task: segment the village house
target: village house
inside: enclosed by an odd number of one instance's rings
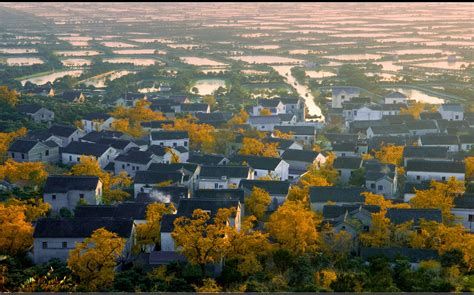
[[[156,155],[148,151],[131,150],[128,153],[119,155],[113,160],[114,166],[115,174],[118,174],[123,171],[129,175],[133,177],[137,171],[144,171],[148,169],[152,163],[159,163],[166,160],[164,158],[160,158]],[[168,162],[170,161],[171,155],[168,155]]]
[[[405,146],[403,152],[403,162],[404,162],[403,166],[406,166],[408,160],[421,160],[442,161],[453,161],[448,158],[448,147],[436,146]]]
[[[410,132],[407,126],[403,124],[404,125],[400,124],[400,125],[377,126],[372,126],[367,129],[366,134],[367,138],[369,139],[374,137],[391,135],[389,136],[409,136]]]
[[[112,125],[112,124],[115,120],[113,117],[105,113],[92,113],[85,115],[81,120],[81,121],[85,131],[88,133],[94,131],[98,131],[107,130],[111,129]]]
[[[298,142],[300,142],[306,145],[312,145],[315,143],[316,135],[316,130],[315,126],[308,126],[288,125],[284,125],[282,126],[275,126],[275,128],[274,129],[287,134],[291,134],[292,139]]]
[[[49,133],[61,141],[62,142],[56,142],[62,147],[64,147],[74,141],[79,141],[80,138],[84,136],[83,132],[77,128],[72,126],[57,124],[53,124],[48,130]]]
[[[157,120],[159,121],[141,122],[141,126],[144,130],[149,132],[154,131],[159,131],[164,130],[163,127],[163,125],[169,125],[174,126],[174,121],[170,120]]]
[[[210,107],[208,104],[202,103],[183,103],[180,105],[181,111],[181,113],[187,113],[191,114],[202,113],[210,113]]]
[[[421,220],[430,221],[434,221],[440,223],[442,222],[442,215],[440,209],[428,209],[424,208],[420,209],[408,208],[388,208],[386,214],[386,218],[388,218],[392,224],[397,225],[403,224],[407,222],[413,222],[412,228],[415,229],[419,228]]]
[[[249,116],[247,123],[259,131],[273,131],[275,127],[276,126],[281,124],[281,118],[277,115],[272,115],[268,116]]]
[[[80,91],[66,91],[62,94],[61,98],[65,101],[71,103],[84,103],[86,99],[85,95]]]
[[[336,156],[337,157],[354,157],[358,156],[357,147],[355,142],[336,142],[331,144],[332,150],[331,150]]]
[[[140,170],[135,172],[133,187],[134,185],[134,198],[136,198],[139,193],[148,193],[152,191],[154,187],[158,186],[158,184],[165,183],[169,183],[169,185],[187,185],[190,179],[185,179],[185,175],[183,171],[166,172],[148,171],[142,171]]]
[[[368,190],[376,194],[382,195],[388,199],[392,199],[396,198],[398,189],[398,176],[397,169],[396,165],[390,164],[382,164],[379,160],[374,159],[364,161],[363,166],[365,173],[365,185]]]
[[[94,231],[100,228],[104,228],[109,231],[118,234],[119,237],[126,239],[126,243],[122,255],[125,260],[131,252],[135,238],[135,228],[133,220],[105,218],[42,218],[37,221],[33,235],[33,261],[37,264],[45,263],[54,258],[61,260],[63,262],[67,262],[71,250],[75,249],[77,243],[80,243],[91,236]]]
[[[114,138],[112,138],[102,137],[95,141],[90,141],[92,142],[103,145],[108,145],[112,147],[116,150],[117,154],[123,154],[128,152],[129,150],[134,149],[139,149],[139,147],[137,144],[130,140]],[[84,138],[81,138],[81,141],[84,141]]]
[[[460,146],[460,150],[462,151],[469,152],[472,148],[474,145],[474,135],[460,135],[459,138]]]
[[[29,116],[36,122],[40,123],[41,122],[52,122],[54,119],[54,112],[47,109],[39,105],[35,104],[22,104],[16,106],[16,110],[19,112]]]
[[[291,97],[282,97],[284,98],[280,98],[281,103],[282,103],[286,110],[286,113],[295,115],[297,121],[305,121],[304,105],[305,107],[304,100],[300,97],[295,98]]]
[[[81,142],[74,141],[65,147],[60,149],[61,159],[61,163],[68,165],[79,163],[81,156],[91,156],[95,158],[98,162],[101,168],[105,168],[117,155],[117,151],[112,147],[108,145],[97,144],[93,143]]]
[[[260,116],[263,109],[264,110],[265,109],[269,111],[272,115],[285,114],[286,112],[286,106],[282,103],[280,99],[259,99],[256,106],[253,106],[250,115],[255,116]]]
[[[438,111],[441,115],[442,119],[444,119],[450,121],[459,121],[464,119],[464,110],[461,104],[453,103],[446,103],[441,105],[438,109]]]
[[[458,197],[454,198],[454,206],[451,210],[451,212],[456,218],[456,222],[462,224],[469,232],[474,233],[474,194],[470,193],[464,193],[463,195]]]
[[[351,99],[355,97],[359,97],[360,93],[360,89],[355,87],[341,86],[335,86],[333,87],[332,88],[332,108],[340,108],[342,107],[342,103],[345,102],[351,101]]]
[[[187,131],[177,131],[164,130],[160,131],[152,131],[150,134],[150,145],[158,145],[170,147],[175,147],[182,146],[188,148],[189,146],[189,136]]]
[[[152,163],[147,171],[152,171],[164,173],[172,173],[176,172],[181,173],[183,177],[182,184],[187,186],[192,194],[197,188],[198,184],[198,180],[201,168],[201,166],[196,164],[190,163],[172,163],[168,164],[160,163]]]
[[[276,143],[277,145],[277,151],[279,152],[280,156],[287,150],[303,150],[303,146],[302,144],[290,139],[285,139],[273,137],[267,137],[261,140],[265,143],[267,144]]]
[[[191,152],[187,162],[202,165],[225,165],[229,163],[229,159],[222,155],[214,154],[207,154],[197,153],[193,152],[192,154]]]
[[[407,96],[399,92],[393,92],[384,97],[384,104],[401,104],[406,105],[408,100]]]
[[[57,143],[51,140],[49,141],[42,142],[34,140],[22,139],[16,139],[10,146],[8,150],[8,156],[17,162],[36,162],[55,163],[59,161],[59,147]]]
[[[440,134],[426,134],[428,135],[423,135],[419,137],[418,141],[418,145],[421,146],[447,147],[449,152],[453,153],[459,151],[459,139],[456,135]]]
[[[51,206],[53,211],[57,213],[63,208],[73,210],[79,203],[83,203],[93,205],[99,205],[102,201],[102,183],[97,176],[81,176],[59,175],[54,176],[48,176],[43,191],[43,199],[45,203],[49,203]]]
[[[254,188],[259,188],[265,190],[269,194],[271,198],[271,202],[268,207],[268,211],[275,211],[279,206],[283,204],[287,197],[290,187],[290,181],[266,180],[255,180],[245,179],[241,181],[239,187],[243,189],[245,198],[248,198],[251,194]]]
[[[407,160],[406,171],[407,181],[415,183],[415,182],[419,183],[423,181],[428,181],[432,180],[441,181],[446,181],[452,176],[461,181],[464,181],[465,175],[465,164],[461,162],[435,161],[425,160]]]
[[[335,159],[333,165],[334,169],[338,170],[339,176],[339,181],[343,184],[347,184],[349,181],[354,171],[361,168],[363,163],[362,158],[358,157],[344,156],[340,156]]]
[[[253,168],[254,172],[254,178],[257,179],[261,177],[270,176],[276,179],[281,180],[287,180],[289,173],[289,164],[285,161],[279,158],[265,157],[256,156],[250,155],[236,155],[229,159],[231,163],[243,164],[244,162],[248,165]]]
[[[253,179],[254,175],[252,169],[247,166],[241,166],[220,165],[216,166],[202,166],[198,178],[198,189],[220,189],[237,188],[243,179]]]
[[[134,93],[126,92],[123,96],[116,100],[115,104],[118,106],[131,107],[135,106],[138,101],[142,100],[146,100],[148,99],[147,95],[140,93]]]
[[[308,167],[314,164],[318,166],[325,163],[327,157],[321,153],[305,150],[290,150],[285,151],[281,156],[282,159],[289,164],[289,179],[295,178],[303,174],[307,171]]]
[[[408,122],[406,124],[408,130],[411,135],[418,135],[435,134],[439,133],[439,130],[438,125],[436,120],[416,120],[418,121]]]
[[[36,85],[32,88],[31,89],[27,89],[24,91],[26,95],[30,96],[35,95],[46,97],[53,97],[55,96],[55,92],[51,83],[49,82],[43,85],[37,86]]]
[[[367,190],[362,188],[352,187],[328,186],[323,187],[315,186],[310,188],[310,197],[311,209],[316,212],[322,212],[325,205],[330,202],[334,205],[345,205],[364,204],[365,198],[360,194]]]

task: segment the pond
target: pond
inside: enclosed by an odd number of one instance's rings
[[[314,101],[314,97],[311,93],[310,89],[306,85],[302,85],[296,82],[296,79],[292,76],[291,71],[292,66],[272,66],[281,76],[285,77],[288,83],[294,87],[299,95],[304,98],[306,107],[308,108],[308,112],[310,116],[321,116],[320,121],[324,121],[324,117],[320,108]]]
[[[16,58],[8,58],[4,59],[7,65],[12,66],[28,66],[38,64],[43,64],[44,62],[42,59],[38,58],[31,58],[20,57]]]
[[[107,47],[116,48],[133,48],[138,47],[137,45],[129,44],[130,43],[118,42],[101,42],[102,45]]]
[[[136,39],[131,39],[129,40],[134,42],[141,43],[163,43],[165,44],[170,43],[174,43],[174,41],[160,38],[138,38]]]
[[[271,50],[280,48],[280,46],[278,45],[250,45],[248,46],[244,46],[244,48],[252,49],[256,49],[259,50],[257,49]]]
[[[192,44],[170,44],[164,43],[169,47],[175,49],[185,49],[189,50],[192,49],[200,47],[198,46],[200,45]]]
[[[121,55],[130,55],[151,54],[166,54],[166,52],[161,50],[151,49],[125,49],[121,50],[113,50],[113,53]]]
[[[428,55],[435,54],[439,53],[449,55],[455,54],[455,52],[441,49],[431,48],[417,48],[413,49],[404,49],[388,51],[383,53],[390,54],[404,55],[407,54],[424,54]]]
[[[99,77],[94,78],[94,77],[84,81],[84,84],[88,86],[91,85],[97,88],[105,88],[106,86],[106,81],[108,80],[112,81],[113,80],[135,72],[133,71],[121,70],[123,71],[116,71],[104,76],[102,75]]]
[[[93,56],[100,55],[102,52],[94,50],[78,50],[74,51],[57,51],[56,50],[55,55],[62,56],[79,57],[77,56]]]
[[[419,90],[407,88],[384,88],[388,90],[399,92],[407,96],[409,99],[414,100],[419,102],[423,102],[433,104],[440,104],[444,103],[444,100],[436,96],[431,95],[426,93]]]
[[[400,71],[404,68],[403,67],[402,65],[398,65],[396,64],[392,61],[385,61],[381,62],[375,62],[372,64],[381,65],[383,70],[386,71],[392,71],[397,72],[395,71]]]
[[[110,58],[102,60],[105,62],[112,63],[130,63],[137,66],[148,66],[153,65],[156,63],[161,63],[160,61],[153,59],[130,58],[129,58]]]
[[[461,70],[463,64],[465,68],[466,67],[470,64],[470,62],[462,61],[448,62],[447,60],[445,61],[435,61],[423,63],[412,64],[412,66],[428,68],[446,69],[451,70]]]
[[[61,60],[62,64],[65,66],[74,67],[91,65],[92,63],[93,62],[89,59],[75,58],[68,58],[70,59],[65,59]]]
[[[229,57],[230,59],[239,60],[249,63],[264,64],[296,64],[304,62],[302,61],[304,60],[291,58],[276,56],[270,56],[262,55],[260,56],[235,56]]]
[[[379,54],[371,54],[365,53],[367,54],[351,54],[337,55],[323,56],[323,58],[333,59],[341,61],[353,61],[366,60],[379,59],[383,56]]]
[[[336,74],[332,72],[326,71],[305,71],[306,75],[310,77],[311,78],[326,78],[336,76]]]
[[[196,66],[225,66],[226,64],[212,60],[207,58],[195,57],[181,57],[181,60],[186,63],[189,64]]]
[[[35,84],[40,85],[46,84],[48,82],[54,82],[57,78],[61,78],[67,75],[71,76],[76,77],[80,76],[83,72],[83,70],[73,70],[69,71],[61,71],[53,73],[42,75],[43,76],[34,77],[20,81],[23,86],[28,81]]]
[[[33,53],[37,53],[37,50],[33,48],[0,48],[0,54],[18,54]]]
[[[198,94],[203,95],[209,95],[211,94],[220,87],[224,87],[225,89],[225,81],[221,79],[201,79],[203,80],[198,80],[193,87],[196,87],[198,90]]]

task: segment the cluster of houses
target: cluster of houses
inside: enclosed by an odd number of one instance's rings
[[[372,192],[397,202],[407,202],[415,195],[415,189],[427,189],[431,180],[445,181],[452,176],[464,181],[465,173],[464,157],[474,143],[474,113],[465,112],[459,104],[442,104],[436,112],[423,112],[419,121],[400,113],[400,107],[411,103],[402,93],[393,93],[384,98],[383,104],[372,103],[369,98],[361,98],[357,89],[346,87],[335,87],[328,120],[341,119],[342,133],[322,132],[322,122],[304,122],[304,101],[300,98],[259,99],[255,105],[246,109],[249,114],[247,122],[238,127],[268,132],[263,143],[278,143],[279,157],[241,155],[237,152],[242,146],[242,135],[228,144],[226,155],[208,154],[189,150],[189,131],[171,131],[162,129],[164,124],[172,124],[175,113],[191,113],[199,120],[221,129],[233,114],[218,111],[210,113],[209,104],[191,103],[186,96],[148,99],[145,95],[128,93],[116,103],[120,105],[133,106],[139,99],[147,99],[152,102],[150,108],[165,114],[170,119],[143,123],[142,127],[150,133],[145,137],[136,140],[120,132],[110,130],[114,118],[104,113],[91,113],[82,118],[83,129],[51,123],[47,130],[35,131],[13,142],[8,151],[8,156],[17,161],[38,161],[68,165],[78,163],[83,155],[95,157],[103,169],[115,174],[124,172],[133,178],[133,200],[113,205],[104,205],[102,183],[98,177],[54,175],[48,177],[43,192],[44,201],[50,204],[55,215],[66,209],[73,213],[73,218],[48,217],[40,220],[35,224],[33,257],[35,262],[40,263],[56,257],[65,260],[75,243],[89,237],[96,228],[104,227],[127,239],[126,259],[134,242],[135,225],[145,222],[147,205],[153,202],[172,203],[177,208],[174,214],[164,215],[161,224],[161,249],[149,248],[148,264],[155,265],[185,259],[178,252],[171,236],[174,220],[180,216],[190,216],[195,208],[203,209],[213,215],[221,208],[236,208],[237,212],[229,223],[237,228],[246,214],[245,199],[249,197],[254,187],[262,188],[270,194],[272,200],[267,213],[275,210],[285,201],[290,189],[307,170],[308,166],[325,164],[328,156],[327,152],[314,152],[311,147],[317,142],[317,136],[324,135],[328,143],[327,150],[337,155],[333,165],[339,173],[339,184],[331,187],[310,187],[311,209],[322,214],[324,221],[332,224],[336,230],[347,230],[352,236],[359,256],[368,257],[376,253],[358,246],[357,236],[360,231],[369,231],[371,227],[371,213],[380,212],[380,207],[365,205],[362,192]],[[375,159],[365,160],[362,155],[385,144],[404,145],[403,160],[404,176],[395,165],[381,163]],[[437,209],[389,209],[386,216],[396,225],[413,219],[415,229],[421,219],[441,221],[441,211]],[[474,195],[467,193],[456,199],[453,213],[468,231],[474,232]],[[41,107],[19,106],[35,120],[54,120],[54,113]],[[415,263],[423,257],[434,257],[437,253],[415,249],[402,249]],[[275,137],[277,131],[291,135],[289,140]],[[354,184],[355,175],[363,175],[362,183]],[[393,256],[394,249],[377,249]],[[270,175],[271,180],[260,180]],[[354,220],[361,225],[355,227]]]

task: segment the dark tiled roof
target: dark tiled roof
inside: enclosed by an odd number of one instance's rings
[[[441,147],[431,146],[405,146],[404,149],[403,153],[403,157],[408,158],[406,157],[419,158],[441,158],[446,159],[447,157],[448,147],[444,147],[440,146]]]
[[[168,186],[164,187],[156,187],[149,193],[139,193],[134,201],[137,203],[152,203],[156,202],[165,203],[170,203],[178,204],[181,198],[187,198],[189,193],[189,188],[182,186]]]
[[[110,147],[108,145],[104,145],[93,143],[84,142],[72,141],[70,144],[63,148],[61,150],[62,153],[66,153],[80,155],[92,155],[98,157],[102,156]]]
[[[59,175],[55,176],[50,176],[48,177],[44,186],[44,193],[65,193],[71,190],[81,190],[90,191],[95,190],[98,184],[99,180],[98,176],[74,176]]]
[[[198,199],[216,199],[214,200],[223,199],[231,199],[238,200],[241,202],[245,201],[244,200],[244,191],[241,189],[200,189],[195,191],[193,198]]]
[[[153,131],[151,132],[151,136],[152,140],[164,140],[183,139],[188,139],[189,137],[188,132],[186,131],[174,131],[165,130],[161,131]]]
[[[65,91],[62,96],[62,99],[69,101],[72,101],[80,96],[83,93],[80,91]]]
[[[410,122],[406,123],[408,129],[411,130],[438,130],[437,122],[434,120],[416,120],[418,121]]]
[[[242,180],[240,183],[240,187],[249,191],[252,191],[254,187],[257,187],[263,189],[269,193],[271,195],[287,195],[290,187],[290,183],[288,181],[268,180]]]
[[[14,152],[27,153],[34,147],[38,144],[38,141],[34,140],[20,139],[16,139],[11,145],[8,150],[9,151]]]
[[[156,145],[151,145],[147,150],[147,152],[158,156],[164,156],[169,150],[169,148],[164,146]]]
[[[42,106],[35,104],[22,104],[16,106],[17,111],[21,112],[22,113],[33,114],[40,110],[42,107]]]
[[[102,227],[109,231],[116,233],[121,237],[128,238],[131,236],[133,225],[133,220],[106,218],[70,218],[66,219],[48,218],[42,218],[37,221],[33,236],[35,238],[83,238],[90,237],[94,231]]]
[[[135,183],[150,184],[157,184],[166,181],[170,180],[174,183],[178,183],[181,182],[183,175],[181,172],[166,172],[146,171],[137,171],[135,175],[134,181]]]
[[[387,135],[398,134],[407,134],[410,132],[409,131],[406,125],[389,125],[387,126],[371,126],[372,132],[375,134],[383,134]]]
[[[365,197],[361,196],[361,192],[367,191],[361,188],[351,187],[310,187],[310,197],[311,203],[324,203],[330,201],[336,202],[355,203],[365,203]]]
[[[319,153],[313,151],[305,150],[294,150],[291,149],[284,151],[282,155],[281,156],[282,159],[288,161],[298,161],[302,162],[311,163],[315,160]]]
[[[367,259],[374,256],[383,256],[387,257],[391,261],[393,261],[399,257],[405,257],[411,262],[419,262],[425,260],[436,260],[439,258],[438,254],[436,250],[428,249],[404,248],[368,248],[362,247],[360,250],[360,254],[363,259]]]
[[[184,112],[205,112],[208,110],[209,106],[208,104],[200,103],[183,103],[185,104],[181,104],[181,111]]]
[[[357,169],[361,167],[362,165],[362,159],[359,157],[344,157],[340,156],[342,157],[338,157],[334,160],[333,167],[336,169]]]
[[[470,193],[466,193],[461,196],[454,199],[454,206],[455,208],[459,208],[474,209],[474,194]]]
[[[142,122],[141,125],[142,127],[155,129],[159,129],[163,127],[163,125],[170,125],[174,126],[174,121],[170,120],[158,120],[160,121]]]
[[[239,201],[234,199],[216,199],[198,198],[194,199],[193,197],[189,199],[181,199],[178,206],[178,214],[182,214],[187,216],[191,216],[195,209],[209,210],[211,215],[215,215],[219,209],[224,208],[238,208],[239,204]]]
[[[277,107],[280,102],[280,99],[259,99],[257,104],[265,108],[273,108]]]
[[[188,161],[189,163],[193,163],[205,165],[216,165],[222,161],[223,159],[227,159],[222,155],[208,154],[190,153],[190,155]]]
[[[145,151],[140,151],[132,150],[134,151],[130,151],[126,154],[123,154],[116,157],[114,161],[118,161],[131,163],[140,164],[147,164],[153,159],[151,159],[153,154],[151,152]]]
[[[174,262],[186,262],[187,260],[185,256],[177,252],[173,251],[152,251],[149,255],[149,259],[148,263],[151,265],[159,265],[168,264]]]
[[[231,178],[247,178],[250,172],[250,168],[247,166],[232,166],[217,165],[213,166],[202,166],[200,173],[200,178],[220,178],[224,176]]]
[[[336,142],[331,145],[333,151],[343,152],[346,151],[351,152],[355,152],[356,148],[356,143],[354,142]]]
[[[420,119],[424,120],[431,119],[437,120],[442,118],[441,114],[438,112],[423,112],[421,113],[420,114]]]
[[[467,143],[470,144],[474,143],[474,135],[460,135],[459,138],[461,144]]]
[[[290,132],[295,135],[304,135],[313,136],[316,134],[316,130],[314,126],[275,126],[274,130],[278,130],[284,133],[290,133]]]
[[[266,143],[278,143],[277,149],[285,150],[289,149],[290,146],[296,142],[290,139],[274,138],[269,137],[271,138],[266,137],[268,138],[264,138],[262,141]]]
[[[102,137],[95,142],[98,144],[107,145],[119,150],[122,150],[124,149],[129,145],[133,143],[129,140],[113,138],[106,138]]]
[[[351,204],[346,204],[342,205],[324,205],[323,210],[323,218],[326,219],[334,219],[339,217],[347,212],[352,212],[361,208],[366,210],[371,213],[377,213],[380,211],[380,207],[375,205],[371,205]]]
[[[403,193],[405,194],[410,193],[408,194],[413,194],[415,193],[415,189],[418,190],[426,190],[430,188],[430,182],[428,181],[424,181],[420,183],[406,183],[404,189]]]
[[[104,120],[104,121],[112,117],[106,113],[100,112],[102,113],[96,112],[92,113],[90,113],[84,116],[83,119],[86,120],[92,121],[93,120]]]
[[[193,174],[197,171],[198,165],[193,163],[171,163],[167,164],[163,163],[155,163],[151,164],[148,170],[149,171],[164,172],[162,173],[169,172],[175,172],[182,171],[186,172],[187,171],[192,174]]]
[[[438,161],[420,160],[407,160],[406,171],[434,172],[455,173],[465,173],[465,164],[462,162]]]
[[[392,92],[385,97],[387,98],[407,98],[407,96],[397,91],[398,92]]]
[[[426,134],[428,135],[424,135],[420,136],[420,138],[422,145],[454,145],[459,144],[459,140],[457,136],[453,135],[439,134]]]
[[[68,137],[72,135],[73,133],[77,131],[77,128],[72,126],[56,124],[53,124],[48,130],[51,134],[62,137]]]
[[[415,225],[419,224],[420,220],[424,219],[427,221],[431,221],[442,222],[441,210],[437,209],[425,209],[391,208],[387,208],[386,218],[390,219],[390,222],[397,225],[410,221],[413,221]]]
[[[399,114],[397,115],[383,115],[382,120],[390,122],[390,124],[404,124],[410,122],[414,122],[415,120],[412,115],[406,114]]]
[[[245,162],[251,167],[255,169],[268,170],[273,170],[279,165],[282,160],[280,158],[264,157],[255,156],[247,155],[234,155],[230,160],[230,162],[235,163],[239,163],[241,164]]]
[[[176,219],[182,216],[185,216],[182,214],[166,214],[162,216],[162,217],[160,229],[162,233],[171,233],[174,229],[174,224],[173,224]]]
[[[358,140],[359,136],[358,134],[351,134],[331,133],[325,133],[324,135],[331,143],[340,142],[354,142]]]

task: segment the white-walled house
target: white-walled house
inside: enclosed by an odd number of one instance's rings
[[[211,166],[205,166],[204,164],[201,168],[198,178],[198,189],[220,189],[237,188],[243,179],[253,179],[254,177],[253,171],[250,167],[246,166],[217,165]]]
[[[247,121],[247,123],[259,131],[273,131],[275,127],[276,126],[281,124],[281,118],[277,115],[271,115],[269,116],[250,116]]]
[[[59,147],[57,143],[51,140],[43,142],[33,140],[21,139],[21,138],[14,141],[10,146],[8,150],[8,156],[17,162],[38,162],[55,163],[59,161]]]
[[[282,103],[280,99],[259,99],[257,105],[252,107],[252,111],[251,115],[256,116],[260,116],[261,111],[265,109],[268,109],[272,115],[285,114],[287,110],[286,111],[286,106]]]
[[[347,102],[351,100],[352,98],[357,97],[360,95],[360,89],[354,87],[342,86],[336,86],[332,88],[332,107],[335,108],[341,108],[343,102]]]
[[[61,149],[60,150],[61,156],[61,160],[63,164],[72,165],[80,162],[80,156],[90,156],[94,157],[98,161],[101,168],[105,168],[118,154],[116,150],[112,147],[108,145],[97,144],[93,143],[83,142],[71,142],[69,145]]]
[[[314,186],[310,188],[310,197],[311,209],[316,212],[322,212],[324,207],[329,202],[334,203],[333,205],[360,204],[364,204],[365,198],[360,194],[366,191],[365,189],[356,187],[325,186]]]
[[[439,181],[446,181],[453,176],[460,181],[464,181],[465,175],[465,164],[462,162],[434,161],[424,160],[408,160],[406,167],[406,176],[408,182],[417,183],[434,180]]]
[[[458,136],[454,135],[444,134],[427,134],[419,137],[418,141],[418,145],[420,146],[443,147],[447,147],[449,152],[453,153],[459,151],[459,140]]]
[[[289,164],[285,161],[279,158],[267,157],[254,156],[248,155],[236,155],[230,159],[230,163],[236,163],[240,164],[245,163],[252,167],[254,171],[254,179],[270,175],[274,177],[279,180],[287,180],[289,173]]]
[[[172,147],[176,147],[181,146],[189,148],[189,136],[187,131],[175,131],[164,130],[160,131],[152,131],[150,134],[150,145],[158,145]]]
[[[35,122],[52,122],[54,119],[54,112],[35,104],[21,104],[23,105],[18,105],[16,106],[16,110],[31,117]]]
[[[87,204],[94,205],[100,204],[102,201],[102,183],[97,176],[79,176],[58,175],[54,176],[49,176],[46,181],[43,192],[43,199],[45,203],[49,203],[51,206],[53,211],[57,213],[60,209],[65,208],[73,210],[79,202],[83,202]]]
[[[454,199],[454,206],[451,210],[451,213],[457,217],[456,222],[461,223],[466,229],[472,233],[474,233],[474,195],[471,193],[466,193]]]
[[[438,109],[438,111],[441,115],[442,119],[444,119],[450,121],[460,121],[464,119],[464,110],[461,104],[453,103],[446,103],[441,105]]]
[[[70,143],[74,141],[78,141],[86,134],[77,128],[72,126],[56,124],[53,124],[48,130],[49,133],[62,141],[59,143],[62,148],[66,146]]]
[[[407,96],[399,92],[393,92],[384,97],[384,104],[402,104],[406,105],[408,100]]]
[[[120,155],[116,157],[113,161],[114,165],[115,174],[119,174],[120,172],[125,171],[129,175],[133,177],[137,171],[144,171],[148,169],[152,163],[161,163],[159,157],[150,152],[146,151],[133,150],[125,154]]]
[[[470,135],[460,135],[459,138],[460,145],[460,149],[463,151],[469,152],[472,148],[474,145],[474,136]]]
[[[110,130],[112,126],[112,124],[115,120],[113,117],[105,113],[92,113],[84,116],[81,121],[85,131],[88,133],[94,131]]]
[[[133,246],[135,238],[135,228],[134,221],[130,219],[94,218],[42,218],[37,221],[35,227],[33,235],[33,261],[37,264],[45,263],[54,258],[67,262],[71,250],[75,249],[76,243],[82,243],[85,239],[90,237],[94,231],[100,228],[104,228],[109,231],[117,234],[122,238],[126,239],[124,250],[121,255],[124,259],[128,258]]]
[[[334,160],[333,167],[338,171],[339,175],[339,182],[346,184],[348,183],[354,171],[362,167],[363,162],[361,158],[359,157],[353,157],[347,156],[345,157],[338,157]]]

